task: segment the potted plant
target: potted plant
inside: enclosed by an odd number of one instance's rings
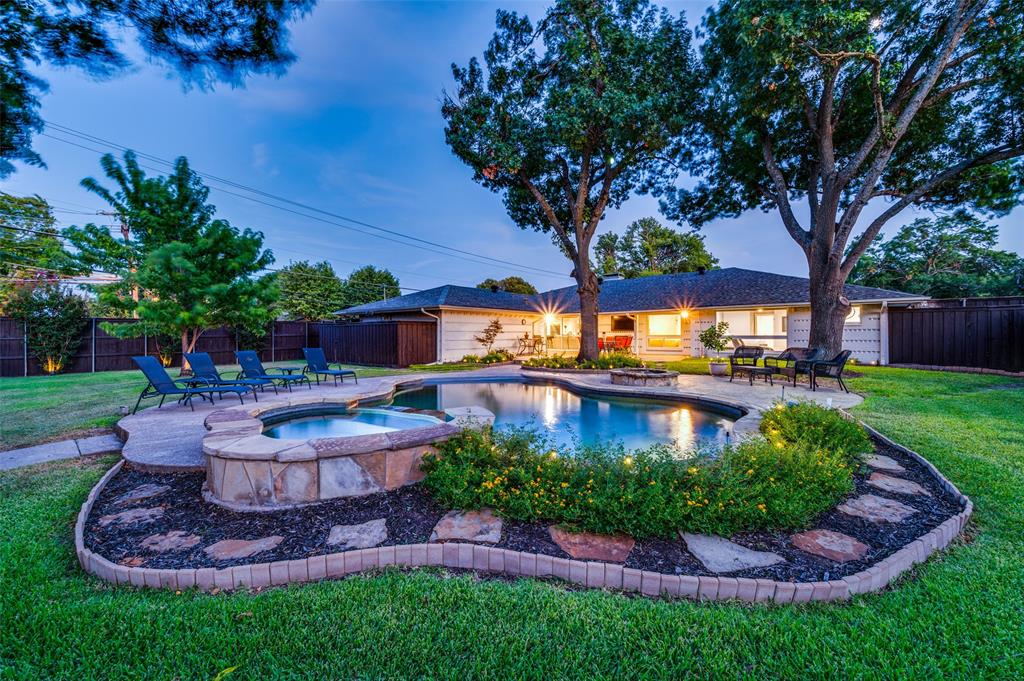
[[[721,353],[725,350],[728,337],[728,323],[723,321],[713,325],[700,332],[699,339],[706,350]],[[716,376],[725,376],[728,363],[720,357],[715,356],[710,359],[709,367],[711,375]]]

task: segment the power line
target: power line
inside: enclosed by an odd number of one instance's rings
[[[400,231],[380,226],[319,208],[205,172],[193,170],[196,175],[280,202],[285,203],[376,231],[438,248],[443,249],[449,257],[468,256],[478,263],[482,260],[511,267],[566,278],[570,278],[563,273],[513,262],[460,249],[441,243],[406,234]],[[129,150],[125,146],[72,128],[48,121],[43,121],[50,127],[60,132],[77,138],[122,150]],[[245,196],[226,191],[222,188],[216,188],[220,191],[281,210],[287,210],[311,219],[317,218]],[[147,153],[135,151],[136,155],[174,168],[173,162]],[[320,220],[329,224],[379,238],[385,238],[380,235],[367,232],[326,220]],[[74,142],[42,133],[52,139],[74,145]],[[399,242],[408,247],[408,243]]]

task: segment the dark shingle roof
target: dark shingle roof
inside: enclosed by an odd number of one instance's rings
[[[809,303],[809,279],[736,268],[725,268],[706,272],[651,276],[642,278],[604,281],[598,305],[601,312],[633,312],[647,310],[661,310],[804,304]],[[343,314],[371,314],[425,308],[460,307],[530,311],[540,310],[572,313],[580,311],[575,285],[531,296],[455,286],[445,286],[379,302],[343,310]],[[853,302],[924,298],[919,295],[869,287],[846,285],[844,294]]]

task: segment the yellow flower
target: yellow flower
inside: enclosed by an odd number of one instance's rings
[[[761,504],[757,504],[757,508],[762,512],[766,512],[766,505],[763,503],[759,503]]]
[[[747,476],[752,475],[754,472],[754,470],[752,469],[748,469],[746,473]]]

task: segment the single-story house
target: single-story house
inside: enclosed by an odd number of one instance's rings
[[[727,321],[730,333],[747,343],[780,350],[788,346],[807,346],[810,322],[809,281],[805,278],[734,268],[722,268],[708,271],[627,279],[605,277],[599,298],[599,336],[632,336],[631,349],[644,359],[663,361],[705,353],[697,334],[714,323]],[[569,354],[579,350],[579,301],[575,286],[529,295],[449,285],[341,310],[337,314],[363,322],[416,322],[435,325],[437,361],[455,361],[468,354],[482,354],[483,348],[475,339],[492,319],[499,319],[504,329],[494,346],[517,352],[521,337],[541,337],[546,352]],[[845,294],[853,305],[844,331],[844,345],[858,361],[887,364],[887,307],[927,300],[927,296],[847,284]]]

